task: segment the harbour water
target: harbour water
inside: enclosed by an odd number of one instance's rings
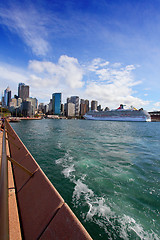
[[[97,240],[102,239],[160,239],[160,123],[156,122],[109,122],[77,120],[60,120],[45,119],[37,121],[33,120],[16,123],[10,123],[50,180],[62,196],[85,227],[93,239]]]

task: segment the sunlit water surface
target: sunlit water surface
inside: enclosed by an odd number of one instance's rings
[[[19,136],[53,184],[83,224],[94,240],[95,239],[160,239],[160,123],[124,122],[110,122],[75,120],[53,120],[46,119],[42,120],[23,121],[11,124]]]

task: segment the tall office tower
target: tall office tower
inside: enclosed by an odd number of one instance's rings
[[[5,105],[4,100],[4,96],[2,96],[2,101],[1,99],[2,103],[2,107],[6,106]]]
[[[50,99],[49,106],[49,111],[48,109],[49,114],[52,114],[53,112],[53,108],[52,99]]]
[[[44,113],[44,103],[40,103],[38,106],[38,111]]]
[[[49,112],[49,104],[46,104],[44,107],[44,112],[45,114]]]
[[[77,96],[72,96],[69,98],[67,98],[67,103],[74,103],[75,105],[75,116],[79,116],[79,97]]]
[[[80,104],[80,116],[81,116],[85,115],[86,111],[86,107],[85,100],[83,99],[81,99]]]
[[[25,83],[19,83],[18,90],[18,97],[22,99],[23,101],[27,99],[28,97],[29,99],[29,86],[24,84]]]
[[[61,93],[54,93],[53,95],[52,93],[52,98],[53,110],[53,114],[55,114],[60,115],[61,113]]]
[[[37,106],[38,100],[35,98],[33,98],[29,97],[31,98],[26,98],[26,101],[31,102],[32,112],[33,117],[37,111]]]
[[[89,100],[85,100],[86,108],[86,112],[90,111],[89,110]]]
[[[97,110],[97,108],[98,102],[94,100],[92,100],[91,103],[91,110]]]
[[[32,106],[30,101],[23,101],[21,107],[22,111],[22,115],[25,117],[31,117],[32,115]]]
[[[83,99],[81,99],[80,102],[81,104],[85,104],[85,100]]]
[[[80,106],[80,114],[81,116],[85,115],[86,111],[86,104],[81,103]]]
[[[67,117],[71,117],[75,116],[75,104],[71,102],[68,102],[66,105],[66,115]]]
[[[64,117],[64,104],[61,104],[61,113]]]
[[[5,107],[9,107],[9,104],[11,100],[11,92],[9,87],[7,87],[4,91],[4,105]]]

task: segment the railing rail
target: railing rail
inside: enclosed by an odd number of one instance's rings
[[[9,226],[8,207],[8,164],[6,152],[6,132],[4,127],[2,143],[2,155],[0,165],[0,238],[1,240],[5,240],[9,239]],[[5,124],[3,125],[5,126]]]

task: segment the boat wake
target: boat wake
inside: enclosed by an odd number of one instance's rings
[[[149,240],[153,239],[158,240],[160,239],[156,233],[151,230],[150,232],[144,230],[141,224],[136,222],[136,220],[131,217],[126,215],[127,214],[119,215],[117,210],[116,203],[112,202],[105,196],[97,196],[92,189],[89,188],[85,180],[87,176],[86,174],[83,174],[76,171],[76,163],[73,158],[71,150],[67,150],[64,156],[56,161],[56,164],[62,165],[62,174],[67,178],[73,183],[75,184],[73,192],[72,199],[73,206],[81,212],[81,216],[85,222],[92,222],[96,224],[101,228],[103,228],[106,234],[108,239],[123,239],[127,240],[132,239],[142,239]]]

